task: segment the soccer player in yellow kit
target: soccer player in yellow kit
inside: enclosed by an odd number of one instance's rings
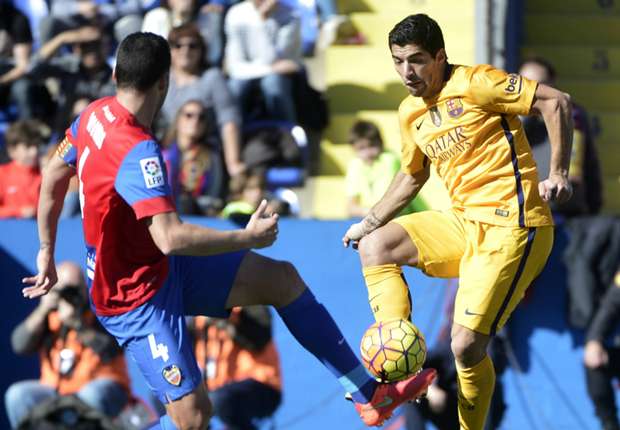
[[[572,130],[570,99],[568,95],[545,85],[483,65],[472,67],[448,64],[441,28],[427,15],[417,14],[404,19],[389,33],[389,44],[395,68],[410,94],[398,107],[402,141],[402,167],[385,194],[362,221],[351,226],[343,238],[343,244],[358,243],[370,304],[376,320],[410,317],[411,307],[401,265],[414,266],[433,277],[460,277],[460,283],[455,305],[451,346],[456,360],[459,390],[459,418],[462,430],[479,430],[483,428],[495,382],[494,367],[486,351],[489,340],[505,323],[531,283],[544,267],[553,243],[553,223],[547,200],[566,201],[571,193],[568,175]],[[548,178],[541,182],[518,115],[541,114],[548,130],[552,153]],[[425,211],[392,219],[417,194],[428,178],[431,163],[451,196],[452,209],[443,211]]]

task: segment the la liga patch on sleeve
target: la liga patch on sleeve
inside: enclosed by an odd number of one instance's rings
[[[140,165],[146,187],[149,189],[165,185],[164,184],[164,176],[162,168],[158,157],[148,157],[140,160]]]

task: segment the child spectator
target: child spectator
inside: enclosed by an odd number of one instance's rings
[[[208,137],[209,119],[205,108],[200,101],[192,100],[181,106],[165,140],[163,155],[167,166],[170,184],[177,203],[177,207],[180,213],[192,215],[215,215],[222,206],[221,200],[223,188],[224,169],[220,154],[216,149],[217,143]]]
[[[5,135],[7,152],[11,162],[0,166],[0,218],[32,218],[36,215],[41,177],[39,165],[39,149],[43,142],[40,123],[35,120],[24,120],[16,122],[10,126]]]
[[[267,199],[268,203],[267,214],[276,213],[282,216],[286,216],[290,214],[290,208],[287,203],[270,196],[266,187],[266,180],[264,170],[260,169],[254,169],[231,179],[229,186],[229,202],[222,211],[222,217],[231,219],[241,224],[245,224],[263,199]]]
[[[346,192],[348,197],[347,208],[350,217],[364,217],[372,207],[383,195],[388,188],[394,176],[400,169],[400,161],[396,155],[384,149],[382,137],[377,126],[371,122],[360,120],[353,125],[349,133],[349,142],[353,147],[355,156],[348,165],[346,175]],[[404,208],[401,214],[405,214],[424,209],[414,200]]]

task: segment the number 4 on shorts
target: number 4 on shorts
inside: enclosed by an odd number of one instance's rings
[[[155,338],[154,334],[149,334],[148,338],[149,344],[153,359],[162,358],[165,363],[169,360],[168,349],[166,345],[162,343],[157,344]]]

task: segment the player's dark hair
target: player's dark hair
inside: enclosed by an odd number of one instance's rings
[[[122,41],[118,49],[116,61],[115,72],[116,80],[118,88],[132,89],[143,92],[151,88],[160,79],[169,72],[171,60],[168,42],[162,37],[152,33],[142,32],[137,32],[129,35]]]
[[[349,132],[349,136],[348,140],[351,145],[358,141],[362,139],[367,139],[374,146],[383,148],[383,142],[380,131],[377,126],[373,123],[368,121],[360,120],[355,122]]]
[[[425,14],[415,14],[407,17],[395,25],[389,34],[388,39],[390,50],[393,44],[402,47],[411,44],[415,44],[421,47],[428,52],[434,57],[440,49],[445,48],[443,36],[442,32],[437,22]]]
[[[525,64],[532,63],[536,64],[542,67],[546,70],[548,77],[549,82],[554,82],[556,77],[556,71],[554,67],[546,58],[539,56],[532,56],[524,59],[521,63],[518,70],[520,70]]]

